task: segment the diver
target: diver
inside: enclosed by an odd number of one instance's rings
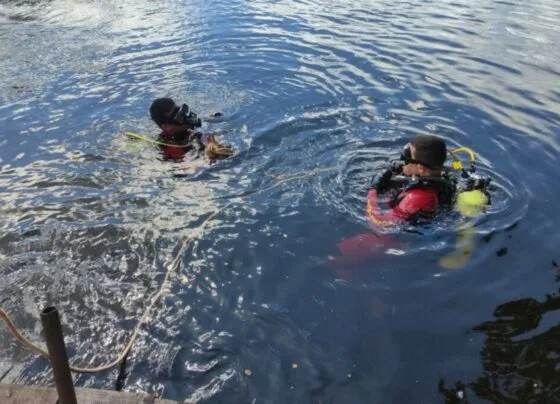
[[[234,151],[232,147],[228,145],[223,145],[216,140],[216,133],[203,133],[196,130],[202,126],[202,121],[194,112],[190,111],[187,104],[179,106],[170,98],[158,98],[151,103],[150,110],[151,118],[162,131],[159,135],[159,144],[165,158],[170,160],[179,161],[183,160],[186,154],[192,151],[199,153],[202,152],[208,157],[211,162],[226,158],[232,155]]]
[[[462,216],[473,217],[482,213],[484,208],[489,202],[486,189],[490,180],[475,175],[474,154],[470,149],[464,148],[448,151],[444,139],[431,135],[418,135],[411,140],[401,154],[400,159],[389,162],[388,167],[373,177],[367,197],[366,210],[366,218],[373,232],[360,235],[340,241],[336,246],[342,255],[332,258],[330,265],[341,275],[345,275],[340,270],[350,269],[390,249],[401,250],[406,246],[392,235],[381,230],[385,227],[399,225],[416,225],[429,222],[440,212],[450,212],[454,207]],[[470,172],[463,168],[462,163],[456,158],[455,153],[467,151],[471,156],[471,167]],[[444,165],[449,154],[453,158],[452,168],[461,171],[461,178]]]
[[[454,179],[443,169],[447,156],[447,148],[443,139],[430,135],[418,135],[405,147],[400,160],[391,162],[390,167],[374,176],[368,195],[367,204],[367,215],[369,223],[374,227],[390,225],[408,221],[413,223],[433,217],[441,208],[450,207],[453,201],[456,187]],[[387,206],[388,210],[382,211],[383,202]]]

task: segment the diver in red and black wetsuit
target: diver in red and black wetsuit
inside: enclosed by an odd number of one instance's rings
[[[430,135],[420,135],[413,138],[402,154],[400,161],[392,163],[390,167],[374,176],[368,193],[366,215],[368,221],[374,233],[365,234],[341,241],[336,245],[343,255],[334,258],[332,265],[336,268],[347,268],[360,263],[390,248],[400,248],[400,243],[391,235],[376,231],[383,227],[407,223],[417,223],[420,219],[428,220],[432,217],[443,207],[451,205],[455,192],[455,183],[446,174],[443,167],[447,156],[447,149],[443,139]]]
[[[435,214],[442,205],[450,204],[454,191],[454,185],[448,178],[443,175],[443,167],[447,154],[445,142],[441,138],[430,135],[420,135],[413,138],[402,154],[401,161],[393,163],[391,167],[374,177],[368,194],[367,217],[371,227],[392,225],[407,221],[413,221],[420,218],[429,218]],[[383,211],[381,202],[384,196],[389,209]]]
[[[195,131],[202,125],[201,119],[184,104],[180,107],[170,98],[159,98],[154,100],[150,107],[150,114],[152,119],[162,130],[159,136],[159,145],[166,159],[177,161],[181,161],[188,152],[195,149],[204,151],[205,155],[212,161],[228,157],[233,154],[233,147],[221,144],[215,139],[216,133],[203,133]]]

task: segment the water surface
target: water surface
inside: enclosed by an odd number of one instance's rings
[[[169,399],[206,402],[275,403],[413,403],[456,402],[460,396],[472,402],[552,402],[560,387],[558,336],[558,238],[556,209],[560,111],[559,71],[560,7],[554,0],[524,1],[286,1],[83,1],[79,0],[0,1],[0,190],[2,194],[0,246],[0,303],[32,339],[41,339],[38,309],[55,304],[62,313],[71,361],[86,367],[110,361],[120,352],[151,294],[158,289],[169,263],[181,252],[168,292],[152,313],[128,359],[124,390],[156,392]],[[363,215],[366,187],[374,168],[418,133],[435,133],[454,145],[470,146],[479,154],[480,170],[494,178],[493,205],[476,224],[477,247],[464,269],[447,272],[438,260],[455,248],[455,225],[446,221],[427,234],[404,234],[409,247],[403,255],[385,255],[350,283],[338,281],[327,265],[340,239],[368,231]],[[240,152],[230,160],[190,172],[188,165],[163,162],[156,148],[119,135],[123,129],[155,136],[158,130],[147,118],[150,100],[164,94],[186,102],[203,117],[220,110],[225,117],[206,121],[205,129],[220,131]],[[0,361],[22,365],[19,383],[51,383],[47,362],[30,355],[1,328]],[[76,378],[79,386],[114,389],[117,370]],[[333,169],[271,187],[276,180],[317,168]],[[201,222],[230,202],[202,234]],[[195,236],[185,252],[180,251],[184,238]]]

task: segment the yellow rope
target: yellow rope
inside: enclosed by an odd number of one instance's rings
[[[126,131],[123,131],[122,134],[131,138],[144,141],[150,143],[163,146],[172,147],[183,148],[189,146],[187,145],[182,145],[167,143],[155,140],[149,137]]]
[[[170,265],[169,265],[164,278],[159,289],[150,296],[149,302],[134,329],[128,343],[117,358],[108,364],[92,368],[83,368],[70,366],[71,371],[78,373],[96,373],[109,370],[118,365],[125,358],[132,348],[137,338],[142,325],[146,322],[149,313],[164,293],[172,273],[177,269],[184,253],[190,241],[190,238],[185,238],[179,251]],[[10,331],[14,336],[18,340],[27,348],[31,351],[48,359],[49,357],[48,352],[42,347],[26,338],[19,330],[9,315],[4,310],[0,308],[0,317],[5,323]],[[320,173],[333,170],[334,168],[316,169],[306,172],[300,173],[284,178],[278,177],[277,181],[273,185],[250,194],[240,197],[241,199],[264,192],[292,180],[308,178]],[[232,201],[217,210],[213,213],[200,225],[199,229],[203,231],[207,224],[236,201]]]
[[[223,145],[218,143],[210,143],[205,147],[205,152],[208,157],[212,159],[223,157],[228,157],[233,155],[234,151],[232,147]],[[146,136],[131,132],[123,131],[122,134],[131,138],[147,142],[152,144],[169,147],[184,148],[189,146],[188,144],[182,145],[174,144],[158,141]]]
[[[9,330],[22,344],[33,352],[42,356],[48,357],[48,353],[42,348],[28,340],[18,329],[15,325],[13,321],[10,317],[4,310],[0,308],[0,316],[7,326]]]

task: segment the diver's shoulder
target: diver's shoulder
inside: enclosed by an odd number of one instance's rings
[[[429,184],[425,185],[422,184],[409,189],[405,191],[404,191],[407,195],[411,195],[412,197],[421,198],[437,198],[438,194],[438,192],[436,188]]]

